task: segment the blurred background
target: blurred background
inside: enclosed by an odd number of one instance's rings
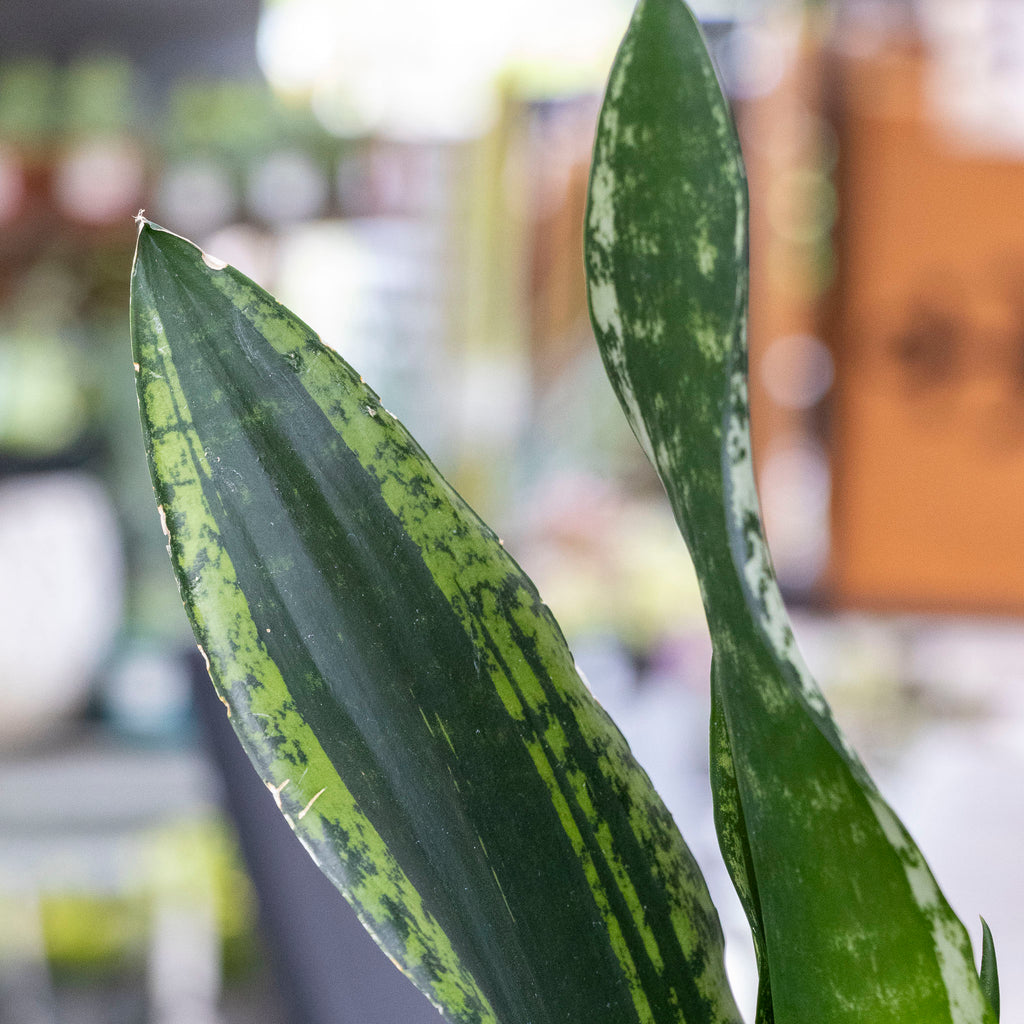
[[[754,996],[749,939],[716,850],[705,771],[709,647],[692,572],[657,482],[625,426],[599,364],[587,321],[580,249],[589,151],[604,78],[632,6],[628,0],[533,0],[507,6],[403,0],[219,0],[65,0],[58,12],[31,0],[5,0],[0,70],[0,1021],[21,1024],[156,1022],[163,1024],[414,1024],[437,1016],[374,950],[278,819],[269,794],[238,756],[196,656],[167,562],[140,441],[128,340],[128,286],[137,209],[248,273],[304,317],[365,376],[536,579],[601,700],[625,730],[706,871],[727,930],[730,968],[745,1008]],[[1003,971],[1004,1020],[1024,1013],[1024,891],[1018,853],[1024,834],[1024,530],[1024,7],[1016,0],[706,0],[697,4],[739,123],[752,189],[751,379],[756,461],[769,538],[805,654],[854,740],[977,941],[981,913],[993,928]]]

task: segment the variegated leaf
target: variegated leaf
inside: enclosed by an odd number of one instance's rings
[[[596,1021],[606,1024],[739,1024],[724,972],[721,930],[699,870],[627,744],[581,682],[562,634],[528,578],[356,373],[299,320],[249,280],[167,230],[142,222],[133,273],[132,326],[140,406],[151,470],[181,594],[216,687],[244,747],[297,835],[388,953],[453,1023],[531,1024]]]
[[[746,375],[747,199],[744,170],[731,116],[694,17],[682,0],[640,0],[612,70],[598,128],[586,218],[586,264],[591,315],[609,377],[636,434],[661,476],[697,569],[714,648],[712,750],[717,819],[723,850],[755,935],[761,975],[759,1022],[781,1024],[979,1024],[996,1020],[979,984],[967,933],[949,907],[918,849],[850,750],[795,645],[764,540],[751,465]]]

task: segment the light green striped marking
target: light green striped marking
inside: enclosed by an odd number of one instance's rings
[[[571,808],[577,807],[593,831],[607,867],[631,915],[630,926],[639,936],[655,971],[664,973],[667,959],[647,921],[638,894],[614,846],[614,838],[592,804],[584,773],[563,764],[569,789],[564,792],[551,760],[563,761],[572,744],[550,706],[551,695],[523,657],[492,588],[520,569],[500,547],[493,532],[481,523],[439,474],[424,475],[421,460],[426,458],[398,422],[389,416],[352,416],[352,409],[381,410],[379,399],[338,357],[313,343],[313,332],[282,316],[281,309],[248,292],[241,303],[238,287],[229,275],[213,275],[213,282],[280,354],[302,353],[298,376],[306,390],[364,466],[378,478],[383,497],[416,544],[432,576],[484,658],[494,687],[510,717],[525,724],[528,708],[545,723],[543,734],[528,730],[522,738],[580,862],[617,957],[622,964],[640,1022],[655,1023],[625,936]],[[630,824],[637,839],[653,854],[652,870],[672,901],[672,926],[681,950],[696,957],[706,936],[718,933],[717,916],[699,871],[675,831],[657,824],[669,818],[643,774],[620,767],[632,763],[628,748],[616,730],[609,729],[601,712],[576,714],[581,700],[590,700],[549,611],[538,604],[536,594],[520,586],[511,621],[537,649],[537,660],[548,669],[547,681],[570,708],[603,774],[634,801]],[[723,973],[708,956],[697,980],[700,993],[722,1011],[721,1021],[739,1020]],[[470,592],[481,602],[480,615],[489,622],[491,638],[514,674],[510,679],[494,655],[479,643],[478,624],[465,602]],[[447,544],[455,530],[462,546],[474,542],[480,551],[476,562],[456,562]],[[441,501],[445,512],[435,513],[433,502]],[[413,497],[409,485],[415,477],[418,493]]]
[[[553,768],[542,743],[523,740],[539,775],[547,786],[554,806],[564,829],[582,866],[596,904],[603,918],[611,944],[622,966],[640,1022],[655,1022],[634,961],[624,937],[621,925],[609,904],[607,893],[601,883],[598,871],[570,807],[568,801],[559,784]]]
[[[851,1023],[864,1018],[914,1024],[976,1024],[988,1022],[965,931],[946,905],[922,857],[846,743],[797,649],[763,535],[750,455],[746,386],[747,202],[743,168],[732,124],[694,18],[679,0],[640,0],[615,66],[599,121],[586,224],[588,291],[592,318],[608,374],[637,437],[660,473],[694,557],[715,649],[716,727],[712,752],[722,849],[752,924],[762,968],[771,959],[775,1020],[803,1024],[816,1010]],[[793,872],[830,886],[828,900],[793,884]],[[857,875],[860,859],[869,856],[885,880]],[[792,859],[790,873],[778,871],[782,847]],[[898,920],[883,920],[890,894]],[[787,757],[786,746],[800,736],[807,742]],[[764,1005],[760,1021],[772,1019],[772,1007]],[[772,732],[786,741],[773,751]],[[876,952],[888,962],[871,966]]]
[[[182,596],[190,612],[214,683],[236,722],[249,715],[262,719],[261,731],[244,736],[288,822],[313,857],[348,896],[363,923],[393,955],[401,945],[401,937],[389,925],[388,900],[407,910],[415,922],[395,963],[427,990],[433,1004],[461,1019],[498,1023],[492,1009],[470,974],[462,966],[445,933],[425,909],[421,897],[336,772],[316,736],[294,708],[286,683],[266,651],[204,495],[198,473],[210,476],[208,457],[194,429],[175,368],[166,350],[166,335],[156,314],[149,323],[150,338],[136,340],[142,365],[144,412],[152,428],[152,458],[176,497],[166,522],[179,573],[187,577]],[[376,873],[342,877],[321,859],[326,822],[339,823],[350,836],[347,859],[364,857],[377,867]],[[437,978],[429,978],[421,969],[428,956],[440,962]],[[299,778],[288,753],[307,763]],[[262,735],[287,738],[275,749]]]

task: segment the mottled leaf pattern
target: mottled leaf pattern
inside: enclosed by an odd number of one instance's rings
[[[294,831],[386,950],[453,1023],[739,1024],[724,972],[721,929],[698,868],[625,741],[582,684],[560,631],[528,578],[356,373],[299,320],[249,280],[165,229],[142,222],[133,274],[132,325],[139,399],[151,470],[182,599],[238,736]]]
[[[980,973],[981,986],[993,1010],[996,1020],[1000,1017],[1000,998],[998,968],[994,940],[990,929],[986,921],[982,919],[983,934],[982,957]]]
[[[764,542],[751,464],[746,377],[747,201],[744,171],[733,124],[695,20],[682,0],[640,0],[612,70],[598,128],[586,220],[586,265],[591,313],[606,369],[635,434],[652,459],[665,486],[695,563],[713,642],[712,774],[722,849],[754,932],[761,971],[760,1024],[979,1024],[996,1020],[980,986],[967,933],[948,906],[917,848],[849,749],[797,650]]]

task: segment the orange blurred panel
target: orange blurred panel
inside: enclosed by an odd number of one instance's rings
[[[911,51],[845,63],[840,152],[839,300],[830,333],[837,359],[837,385],[833,411],[834,513],[830,591],[842,603],[899,609],[1023,611],[1024,595],[1024,160],[1007,153],[969,151],[931,115],[923,85],[927,69],[924,57]]]

